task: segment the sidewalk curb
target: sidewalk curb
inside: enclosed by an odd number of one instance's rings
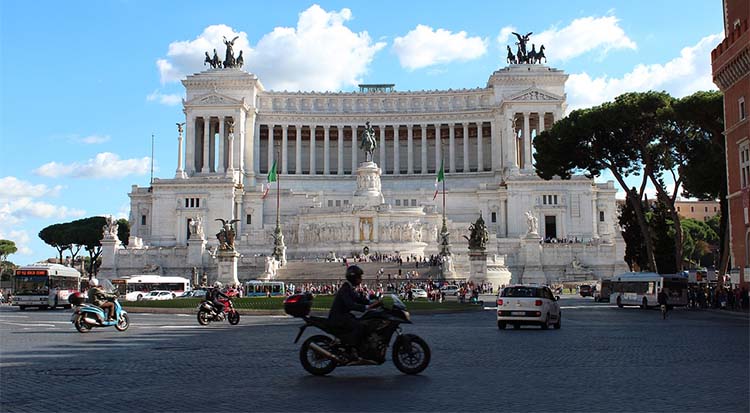
[[[197,314],[195,309],[189,308],[166,308],[144,307],[129,307],[125,306],[124,309],[129,313],[142,313],[165,314],[179,314],[192,315]],[[471,312],[478,312],[483,311],[483,306],[478,306],[456,310],[452,309],[432,310],[410,310],[410,314],[418,315],[449,314]],[[276,315],[287,316],[283,310],[259,310],[237,309],[240,315],[251,316],[261,316]],[[312,314],[318,316],[327,316],[327,310],[313,310]],[[290,316],[288,318],[294,318]]]

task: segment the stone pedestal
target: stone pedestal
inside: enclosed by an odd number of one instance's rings
[[[217,279],[215,279],[225,285],[230,284],[232,285],[239,284],[238,275],[238,261],[240,254],[233,250],[219,250],[216,254],[215,258],[217,259],[218,263]]]
[[[203,266],[203,256],[205,252],[206,248],[207,241],[202,238],[193,238],[191,237],[188,241],[188,252],[187,257],[188,265],[193,267],[202,268]]]
[[[362,162],[357,169],[357,186],[352,203],[355,208],[374,208],[384,203],[384,198],[381,191],[381,169],[373,162]]]
[[[102,247],[101,252],[101,256],[102,262],[97,275],[101,278],[108,279],[115,278],[117,275],[116,255],[118,250],[121,246],[121,241],[116,237],[105,236],[100,242]]]
[[[468,254],[469,256],[470,271],[466,281],[472,281],[476,283],[481,283],[487,280],[487,255],[485,251],[475,250],[470,250]]]
[[[521,243],[522,255],[524,259],[524,269],[522,274],[520,280],[512,280],[515,282],[520,282],[526,284],[539,284],[541,285],[549,283],[542,269],[542,247],[540,243],[541,239],[536,233],[531,233],[522,239]]]
[[[494,255],[487,259],[487,281],[491,282],[496,292],[502,286],[508,286],[511,282],[512,276],[505,264],[505,256],[500,256]]]

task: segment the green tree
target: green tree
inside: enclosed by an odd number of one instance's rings
[[[719,237],[720,262],[719,267],[720,273],[725,274],[729,259],[728,213],[726,165],[725,152],[723,98],[721,93],[717,91],[701,91],[678,100],[673,105],[675,117],[686,125],[690,134],[688,142],[688,160],[680,169],[680,174],[684,179],[684,191],[686,196],[706,200],[719,199],[721,215],[715,221],[718,226],[714,230]]]
[[[118,238],[122,243],[123,245],[127,246],[128,244],[130,233],[130,225],[128,220],[124,218],[117,219],[118,229]]]
[[[95,264],[101,253],[101,245],[100,241],[102,237],[102,230],[106,223],[106,218],[101,216],[96,216],[77,220],[70,223],[70,239],[73,244],[83,246],[84,250],[89,254],[88,271],[89,275],[95,275],[97,268]]]
[[[674,228],[669,207],[660,201],[656,201],[651,203],[647,217],[653,239],[656,264],[657,264],[657,272],[661,274],[674,274],[679,270],[674,259],[676,247],[676,240],[674,234]]]
[[[662,126],[659,111],[670,105],[671,97],[662,91],[641,93],[627,93],[617,97],[614,102],[608,102],[593,108],[573,111],[569,116],[555,123],[551,129],[540,134],[534,139],[537,174],[544,179],[551,179],[556,175],[568,180],[574,171],[584,171],[588,177],[597,177],[605,170],[609,170],[626,193],[644,240],[646,251],[646,269],[657,270],[653,240],[641,201],[645,198],[646,185],[652,174],[651,169],[659,165],[654,159],[654,138]],[[629,187],[624,180],[630,176],[640,176],[639,187]]]
[[[71,241],[70,235],[68,231],[70,227],[68,223],[63,224],[54,224],[46,227],[41,230],[38,235],[45,243],[55,248],[58,252],[59,258],[59,262],[63,263],[63,251],[70,249],[73,243]]]
[[[639,271],[642,269],[647,268],[648,262],[643,235],[638,223],[634,210],[629,200],[628,200],[620,206],[618,220],[622,233],[623,238],[625,242],[625,254],[624,259],[631,271]]]
[[[685,219],[681,221],[684,235],[684,244],[683,252],[685,260],[689,261],[697,266],[701,266],[707,256],[712,259],[711,246],[718,244],[719,238],[715,231],[709,223],[693,219]]]
[[[5,261],[8,257],[8,256],[13,254],[17,252],[17,248],[14,242],[10,240],[0,239],[0,262]]]

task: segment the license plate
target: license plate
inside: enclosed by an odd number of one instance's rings
[[[523,311],[514,311],[510,313],[512,314],[510,315],[515,316],[524,316],[525,314],[525,312]]]

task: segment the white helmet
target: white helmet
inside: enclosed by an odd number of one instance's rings
[[[93,277],[89,279],[89,286],[92,287],[97,287],[99,286],[99,282],[97,278],[93,278]]]
[[[217,288],[222,288],[222,283],[218,281],[217,280],[214,284],[214,287]]]

